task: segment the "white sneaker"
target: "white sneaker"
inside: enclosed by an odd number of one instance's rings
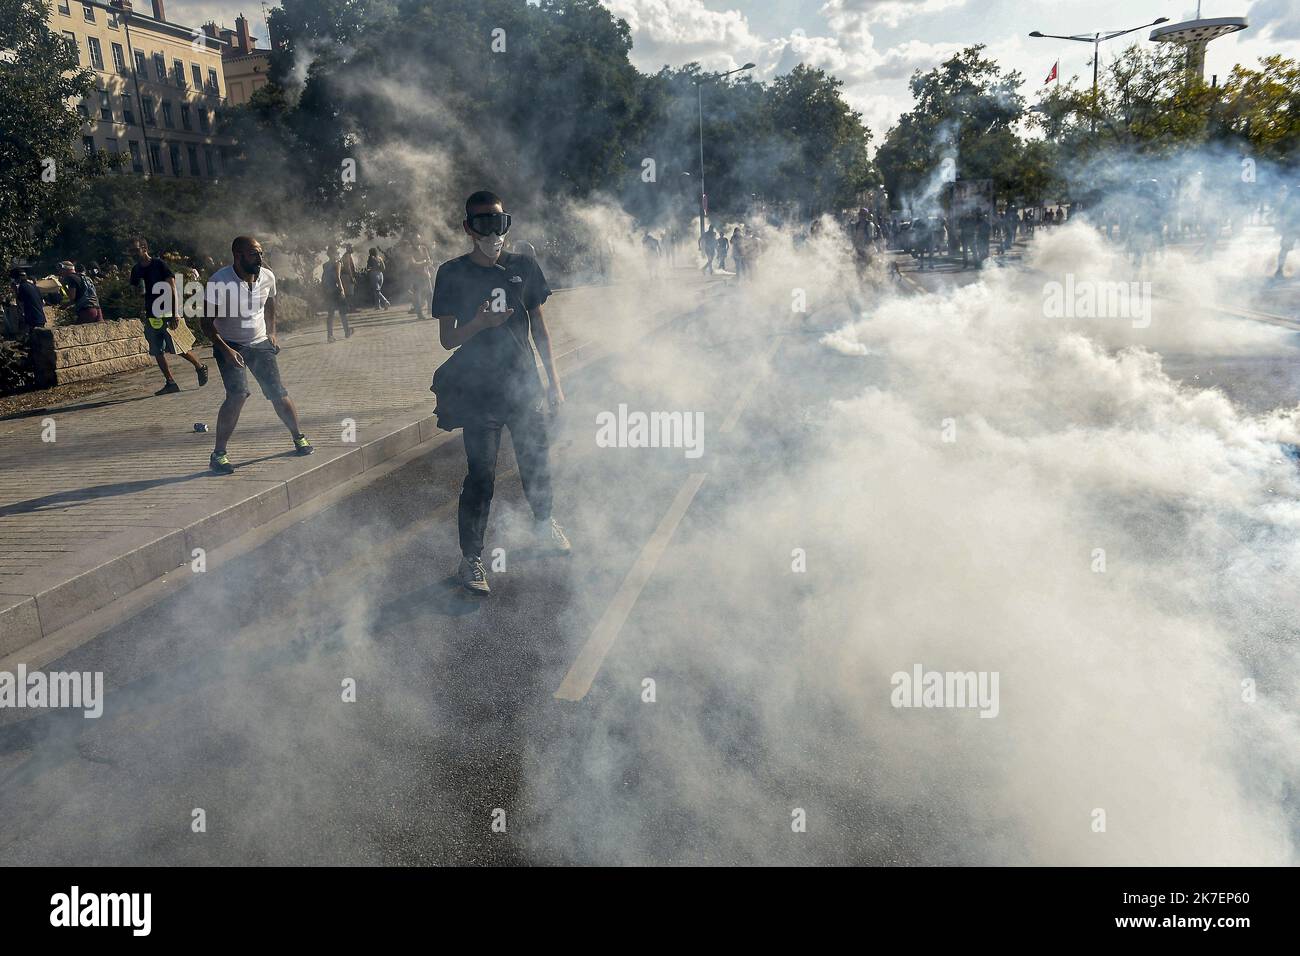
[[[480,594],[489,594],[490,590],[485,569],[480,558],[468,559],[463,556],[457,570],[457,575],[462,586],[472,592]]]
[[[545,521],[536,523],[535,532],[539,547],[557,554],[569,555],[573,549],[565,533],[555,520],[552,518]]]

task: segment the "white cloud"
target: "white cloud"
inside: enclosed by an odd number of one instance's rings
[[[1248,17],[1251,23],[1250,29],[1257,32],[1262,36],[1279,39],[1300,40],[1300,0],[1257,0],[1250,5]]]
[[[603,0],[604,5],[616,16],[627,21],[634,37],[633,59],[644,69],[655,69],[667,62],[676,66],[695,59],[709,69],[730,69],[757,56],[764,42],[752,32],[745,16],[738,10],[717,11],[706,8],[700,0]]]
[[[258,0],[229,0],[225,3],[218,0],[164,0],[167,21],[189,27],[199,27],[209,21],[233,30],[236,18],[242,13],[249,21],[250,32],[261,40],[259,45],[265,47],[267,32]],[[137,11],[152,15],[150,0],[133,0]]]
[[[866,33],[869,24],[880,23],[894,28],[909,19],[964,5],[967,0],[827,0],[821,11],[836,32],[847,32],[859,35]]]

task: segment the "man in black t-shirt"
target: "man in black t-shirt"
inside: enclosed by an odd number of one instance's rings
[[[132,286],[142,288],[144,300],[144,331],[150,353],[156,360],[165,378],[164,388],[154,394],[158,396],[179,392],[180,388],[173,378],[166,356],[170,354],[179,355],[195,367],[200,387],[207,384],[209,371],[192,353],[193,336],[187,328],[181,330],[182,298],[178,291],[174,271],[160,258],[151,256],[147,242],[142,238],[135,238],[131,244],[131,251],[136,261],[130,276]]]
[[[10,273],[14,292],[22,312],[24,329],[44,328],[48,322],[44,309],[44,302],[41,294],[33,279],[23,269],[13,269]]]
[[[534,515],[538,540],[545,550],[566,554],[572,549],[563,531],[551,516],[552,497],[546,408],[560,405],[565,398],[555,368],[542,306],[551,293],[536,259],[502,251],[511,219],[495,194],[480,190],[467,199],[463,229],[474,244],[471,251],[438,267],[430,313],[439,320],[440,341],[445,349],[457,350],[435,377],[440,428],[463,427],[468,470],[459,501],[458,528],[462,558],[456,573],[464,587],[482,595],[490,591],[481,558],[492,497],[502,428],[509,428],[525,494]],[[529,333],[540,355],[550,385],[543,394]]]

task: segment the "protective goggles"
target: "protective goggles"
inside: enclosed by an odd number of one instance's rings
[[[503,213],[482,213],[471,216],[466,220],[471,230],[482,236],[493,235],[503,236],[508,233],[512,220],[510,214],[502,212]]]

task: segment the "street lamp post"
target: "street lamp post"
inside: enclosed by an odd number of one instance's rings
[[[697,100],[699,120],[700,198],[700,238],[703,239],[705,233],[706,203],[704,168],[702,95],[702,82],[722,79],[733,74],[755,68],[755,63],[746,63],[742,67],[723,73],[698,76],[694,81],[697,88]]]
[[[1045,34],[1039,31],[1032,31],[1028,36],[1036,38],[1051,38],[1093,43],[1094,47],[1093,65],[1094,69],[1092,90],[1094,107],[1091,119],[1091,133],[1095,135],[1097,118],[1096,113],[1096,100],[1098,88],[1098,76],[1100,43],[1151,26],[1166,22],[1168,18],[1161,17],[1149,23],[1142,24],[1128,29],[1095,33],[1091,35],[1057,35]]]

